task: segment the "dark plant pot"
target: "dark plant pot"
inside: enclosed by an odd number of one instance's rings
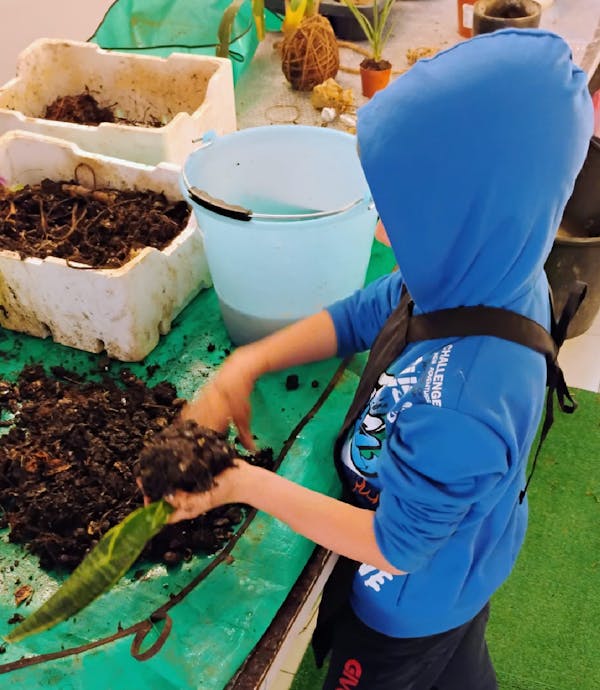
[[[560,229],[545,267],[555,298],[556,306],[559,313],[575,280],[580,280],[588,284],[588,291],[586,297],[568,330],[567,337],[574,337],[582,334],[588,330],[600,308],[600,138],[592,137],[587,155],[581,170],[575,182],[573,192],[565,208]]]
[[[510,27],[521,28],[535,28],[539,26],[541,14],[541,5],[534,0],[479,0],[474,4],[473,23],[473,35],[483,34]]]
[[[553,292],[556,314],[558,318],[576,279],[585,282],[588,286],[587,295],[570,325],[567,334],[567,338],[572,338],[583,334],[589,329],[596,315],[600,309],[600,237],[565,237],[557,236],[545,265],[545,269]]]
[[[329,20],[336,36],[343,40],[358,41],[362,41],[366,40],[362,29],[348,8],[341,2],[334,0],[321,0],[319,7],[319,12]],[[373,4],[366,4],[364,5],[357,5],[357,10],[372,22],[373,16]]]
[[[600,236],[600,138],[594,136],[591,140],[587,156],[582,168],[575,182],[573,192],[566,206],[561,225],[570,235]]]

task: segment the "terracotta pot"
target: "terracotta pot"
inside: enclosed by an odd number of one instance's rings
[[[363,96],[370,98],[378,91],[386,87],[390,80],[391,74],[391,64],[386,60],[373,64],[373,61],[363,61],[360,66],[360,71]]]
[[[510,27],[521,28],[535,28],[539,26],[541,14],[541,4],[534,0],[479,0],[474,4],[473,23],[473,35],[483,34]]]

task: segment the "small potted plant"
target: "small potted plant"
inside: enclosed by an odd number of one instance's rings
[[[370,57],[365,57],[360,64],[361,83],[363,96],[370,98],[375,92],[384,88],[389,82],[391,74],[391,63],[382,57],[383,48],[393,28],[389,20],[391,10],[396,0],[373,0],[373,14],[371,19],[364,15],[352,0],[342,0],[357,21],[370,45],[371,53]]]

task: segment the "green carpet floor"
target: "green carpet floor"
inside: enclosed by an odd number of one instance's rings
[[[526,541],[514,571],[509,579],[493,598],[491,619],[488,630],[488,642],[497,672],[500,690],[600,690],[600,395],[584,391],[574,391],[580,408],[572,416],[559,413],[543,448],[529,492],[530,522]],[[325,670],[317,671],[310,649],[303,659],[291,690],[319,690]]]

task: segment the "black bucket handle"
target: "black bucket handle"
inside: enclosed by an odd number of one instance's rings
[[[220,215],[242,221],[249,221],[254,219],[266,221],[297,220],[304,220],[317,219],[341,214],[348,211],[362,203],[365,199],[359,198],[341,207],[331,210],[318,210],[295,214],[277,214],[259,213],[239,205],[233,204],[213,196],[206,191],[192,185],[187,177],[184,167],[182,167],[182,179],[190,199],[205,208]],[[208,138],[202,143],[201,148],[211,145],[213,138]],[[372,199],[369,203],[369,208],[372,208],[373,202]]]

